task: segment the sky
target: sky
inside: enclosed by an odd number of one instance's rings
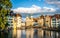
[[[13,7],[12,8],[24,7],[32,7],[30,6],[34,5],[42,7],[54,7],[52,8],[59,7],[55,5],[57,4],[52,4],[52,2],[56,1],[54,0],[55,1],[51,0],[51,2],[46,0],[11,0]],[[58,0],[57,0],[56,3],[60,1]],[[49,3],[51,4],[48,4]]]
[[[10,9],[14,11],[14,13],[19,13],[22,14],[24,16],[23,14],[25,14],[25,15],[28,14],[29,15],[29,14],[34,14],[34,16],[36,15],[36,16],[39,16],[39,12],[40,14],[57,14],[57,13],[60,14],[60,0],[11,0],[12,3],[12,5],[13,6],[12,9]],[[28,14],[28,13],[30,13]],[[36,13],[36,14],[35,14]]]
[[[22,15],[22,20],[25,21],[26,20],[26,16],[32,15],[34,18],[35,16],[35,18],[40,16],[41,15],[49,15],[60,14],[60,0],[9,0],[12,2],[12,6],[13,6],[11,10],[15,11],[14,12],[14,13],[18,13]]]

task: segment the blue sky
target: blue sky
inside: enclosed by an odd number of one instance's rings
[[[12,10],[16,13],[18,13],[22,14],[23,17],[25,12],[26,14],[25,13],[25,17],[28,12],[29,13],[33,14],[33,16],[34,16],[38,17],[40,12],[40,14],[55,14],[59,13],[60,15],[60,0],[11,0],[13,8],[12,6]],[[35,12],[37,14],[34,14]],[[28,14],[28,15],[29,15],[30,14]]]
[[[12,0],[13,7],[11,8],[23,7],[29,7],[34,4],[41,6],[43,5],[43,1],[33,0]]]
[[[28,15],[32,14],[34,18],[35,17],[38,17],[42,14],[46,15],[47,14],[49,15],[58,14],[56,13],[60,14],[60,0],[11,0],[13,8],[12,6],[12,11],[13,9],[14,13],[20,13],[21,14],[23,18],[22,17],[23,21],[26,17]]]
[[[33,5],[38,5],[36,6],[45,7],[43,6],[48,7],[55,7],[53,8],[57,7],[55,5],[51,5],[45,2],[45,0],[11,0],[13,6],[12,9],[20,7],[29,7]]]

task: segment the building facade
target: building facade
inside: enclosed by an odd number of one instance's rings
[[[33,17],[32,16],[30,17],[27,16],[26,19],[26,26],[33,26],[34,22],[33,21]]]
[[[20,14],[16,14],[17,26],[17,28],[20,28],[22,24],[20,23],[22,23],[22,19]]]
[[[59,28],[60,26],[60,15],[58,14],[56,14],[52,16],[51,23],[51,27],[54,27]]]
[[[48,15],[46,15],[45,18],[45,26],[47,27],[51,27],[51,17]]]
[[[10,11],[10,12],[7,17],[8,19],[8,28],[12,28],[11,27],[13,28],[13,18],[14,14],[13,11]]]
[[[13,18],[12,16],[8,16],[8,22],[9,26],[13,26],[13,20],[12,22]]]
[[[16,28],[21,28],[21,27],[22,23],[21,25],[22,21],[21,16],[20,14],[16,14],[14,18],[13,16],[13,26]]]
[[[44,17],[45,16],[41,15],[38,20],[38,25],[42,27],[43,25],[44,27]]]
[[[51,20],[51,27],[56,27],[56,23],[57,19],[54,15]]]
[[[17,23],[16,17],[13,16],[13,29],[16,29],[17,25],[16,23]]]

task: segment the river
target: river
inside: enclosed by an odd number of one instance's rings
[[[0,34],[0,37],[3,38],[60,38],[60,32],[51,31],[41,30],[43,29],[38,29],[34,28],[36,29],[32,28],[31,29],[19,30],[13,29],[15,30],[11,30],[7,33],[4,33]]]

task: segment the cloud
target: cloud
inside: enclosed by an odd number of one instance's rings
[[[53,4],[60,8],[60,0],[47,0],[45,1],[49,4]]]
[[[32,5],[32,6],[28,8],[22,7],[17,8],[15,9],[11,9],[16,13],[36,13],[47,12],[55,12],[57,10],[53,8],[44,7],[42,8],[36,5]]]

